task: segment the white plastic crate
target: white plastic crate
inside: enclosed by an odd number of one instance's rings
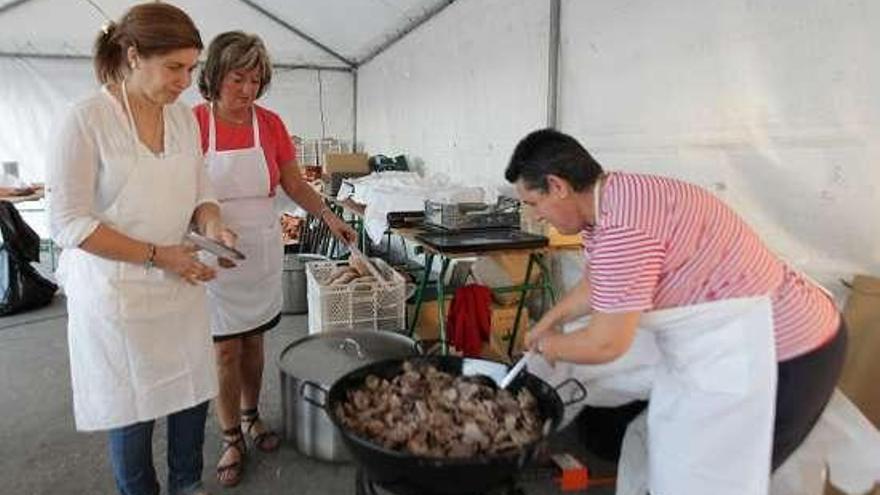
[[[339,286],[329,286],[326,282],[337,267],[348,265],[348,261],[321,261],[306,263],[309,333],[343,330],[384,330],[399,331],[405,328],[406,294],[406,280],[382,260],[377,258],[370,258],[374,265],[389,283],[387,287],[378,282],[352,283]]]

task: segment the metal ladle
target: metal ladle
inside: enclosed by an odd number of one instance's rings
[[[523,355],[518,361],[508,372],[504,377],[498,384],[499,389],[506,389],[526,366],[527,360],[530,356],[531,353],[527,351]]]

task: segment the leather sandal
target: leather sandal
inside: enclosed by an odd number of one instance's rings
[[[228,450],[235,449],[239,454],[239,460],[225,465],[220,465],[218,459],[217,474],[217,479],[220,484],[225,487],[232,487],[238,485],[241,480],[243,472],[245,454],[247,449],[241,425],[222,431],[223,438],[220,456],[221,461]]]
[[[269,429],[261,420],[257,408],[255,408],[241,411],[242,424],[247,435],[252,439],[254,447],[263,452],[273,452],[279,449],[281,443],[279,435],[275,432]],[[255,427],[257,424],[261,424],[265,430],[258,433]]]

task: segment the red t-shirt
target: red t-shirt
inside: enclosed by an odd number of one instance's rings
[[[771,297],[778,361],[787,360],[813,350],[826,342],[834,335],[839,324],[839,314],[831,299],[817,286],[792,269],[770,251],[747,224],[720,200],[699,187],[672,179],[640,174],[613,173],[608,176],[600,196],[601,202],[596,224],[584,232],[588,275],[591,285],[591,305],[595,310],[608,313],[678,307],[713,301],[766,294]]]
[[[283,122],[277,114],[260,106],[254,105],[257,122],[260,132],[261,145],[265,154],[270,182],[270,188],[267,194],[273,197],[276,188],[280,182],[280,169],[296,157],[295,150],[292,140]],[[254,134],[250,121],[245,125],[235,125],[227,123],[221,119],[215,118],[216,142],[217,151],[221,151],[250,148],[254,146]],[[210,107],[206,102],[192,108],[199,125],[203,153],[208,151],[209,140],[209,117]]]

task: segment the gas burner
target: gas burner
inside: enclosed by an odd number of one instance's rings
[[[405,486],[384,486],[370,480],[363,468],[359,467],[356,472],[356,478],[355,482],[356,486],[356,495],[424,495],[424,493],[413,487]],[[475,495],[525,495],[524,490],[516,485],[515,480],[507,484],[484,494],[472,494]]]

